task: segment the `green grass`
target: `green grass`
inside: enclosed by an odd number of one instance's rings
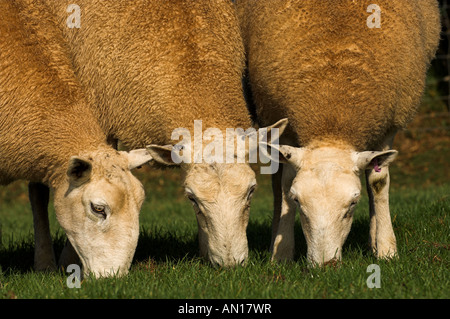
[[[166,171],[148,178],[143,177],[148,195],[141,214],[141,234],[134,260],[129,275],[123,278],[89,279],[83,281],[80,289],[67,287],[66,281],[69,274],[63,272],[37,273],[32,270],[33,254],[32,217],[28,203],[22,193],[27,188],[20,182],[6,188],[16,193],[17,201],[2,201],[0,208],[2,227],[2,247],[0,251],[0,298],[247,298],[273,298],[282,299],[305,298],[450,298],[449,253],[449,237],[450,185],[408,189],[394,188],[391,192],[391,210],[398,242],[399,258],[391,261],[375,260],[367,246],[368,230],[367,197],[363,198],[357,209],[351,232],[344,248],[343,261],[338,267],[309,268],[305,260],[306,245],[297,219],[296,231],[297,255],[294,262],[279,264],[271,263],[268,251],[271,231],[271,198],[270,183],[267,176],[259,176],[259,187],[252,203],[250,223],[248,229],[250,253],[248,266],[234,269],[214,269],[198,256],[197,227],[194,214],[189,204],[182,196],[182,188],[177,181],[178,171]],[[370,264],[379,264],[381,272],[381,288],[368,289],[366,281],[370,274],[366,270]],[[65,238],[51,211],[51,225],[57,253],[62,249]]]

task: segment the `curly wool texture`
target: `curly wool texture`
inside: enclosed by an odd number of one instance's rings
[[[290,125],[284,134],[300,146],[305,146],[316,140],[339,140],[352,146],[357,150],[378,149],[389,135],[406,126],[416,113],[425,85],[426,71],[438,45],[440,29],[438,3],[434,0],[382,0],[375,2],[381,9],[381,28],[369,28],[366,22],[371,13],[366,12],[372,1],[331,0],[327,1],[301,0],[267,0],[263,1],[239,0],[237,6],[247,54],[249,79],[259,124],[266,125],[287,116]]]
[[[112,1],[106,6],[102,0],[82,0],[75,2],[81,8],[81,29],[70,29],[65,26],[67,15],[65,8],[74,1],[45,0],[57,17],[72,55],[74,68],[105,132],[131,148],[144,147],[149,144],[164,144],[174,143],[170,135],[175,128],[186,128],[193,132],[194,120],[202,120],[203,128],[216,127],[220,129],[240,127],[246,129],[252,125],[243,96],[241,80],[245,64],[244,49],[235,10],[232,3],[227,0],[199,1],[183,0],[170,1],[162,0]]]
[[[62,45],[62,37],[54,24],[48,23],[44,26],[40,19],[45,12],[38,2],[29,7],[27,1],[14,1],[0,0],[0,181],[2,185],[17,179],[23,179],[51,184],[58,177],[64,176],[69,157],[100,146],[106,147],[106,137],[84,101],[77,81],[67,58],[67,53]]]

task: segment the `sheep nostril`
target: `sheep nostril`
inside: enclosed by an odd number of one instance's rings
[[[212,258],[211,257],[210,262],[213,267],[213,268],[217,269],[222,267],[222,264],[218,261]]]

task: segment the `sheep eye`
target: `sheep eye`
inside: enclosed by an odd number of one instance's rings
[[[349,208],[352,209],[354,208],[359,201],[359,194],[358,194],[355,196],[354,197],[350,204]]]
[[[291,188],[289,192],[289,197],[295,202],[298,207],[300,207],[300,203],[296,192]]]
[[[358,200],[355,200],[351,202],[349,207],[347,211],[344,216],[344,218],[348,218],[353,216],[354,212],[354,209],[356,205],[358,202]]]
[[[196,199],[194,195],[190,194],[187,195],[187,196],[189,200],[190,200],[193,205],[198,206],[197,200]]]
[[[256,187],[256,185],[254,185],[250,187],[247,197],[247,201],[249,201],[252,197],[255,191]]]
[[[98,205],[91,203],[91,208],[92,212],[96,214],[102,216],[100,217],[106,218],[106,215],[105,206],[101,205]]]

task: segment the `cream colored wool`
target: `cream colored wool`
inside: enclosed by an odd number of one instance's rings
[[[290,135],[296,146],[305,146],[317,139],[339,139],[353,146],[358,150],[377,149],[389,134],[405,127],[417,111],[424,88],[427,67],[437,48],[440,30],[438,5],[436,0],[382,0],[375,2],[381,9],[381,28],[369,28],[366,22],[370,15],[366,9],[373,1],[361,1],[267,0],[263,1],[239,0],[237,4],[248,61],[248,71],[259,123],[265,125],[287,116],[290,123],[285,136]]]
[[[95,106],[94,111],[107,135],[118,139],[129,148],[144,147],[149,144],[172,145],[171,134],[175,128],[188,128],[193,132],[194,120],[203,120],[203,130],[213,126],[222,130],[240,127],[247,130],[252,124],[243,98],[241,81],[244,65],[244,49],[235,12],[231,2],[225,0],[203,1],[178,0],[174,1],[157,0],[153,1],[111,1],[106,6],[102,0],[82,0],[75,2],[81,8],[81,27],[72,29],[65,27],[67,16],[66,7],[74,1],[45,0],[58,20],[72,54],[74,69],[89,99]]]

